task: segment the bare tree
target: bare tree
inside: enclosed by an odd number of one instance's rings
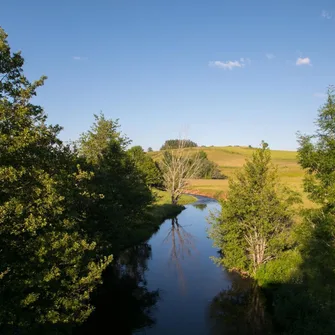
[[[195,240],[192,234],[186,231],[184,227],[178,223],[178,217],[171,219],[171,227],[168,232],[163,242],[167,243],[171,243],[170,256],[169,263],[174,265],[183,290],[186,288],[184,275],[182,267],[182,263],[185,258],[192,256],[192,251],[196,252],[195,244]]]
[[[178,143],[178,148],[165,150],[163,154],[163,158],[161,162],[161,168],[163,175],[163,183],[166,189],[170,193],[172,204],[177,204],[180,197],[188,185],[188,180],[197,177],[200,171],[202,160],[198,150],[193,150],[185,146],[187,141],[182,139]]]

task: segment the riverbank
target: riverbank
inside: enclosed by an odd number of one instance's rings
[[[197,198],[195,196],[187,194],[183,194],[180,199],[180,205],[175,205],[171,204],[170,196],[168,192],[155,189],[154,188],[153,192],[156,198],[156,200],[154,204],[148,208],[144,221],[146,223],[141,222],[135,229],[129,231],[125,239],[126,242],[121,244],[119,250],[123,250],[146,241],[156,232],[157,232],[160,226],[165,220],[174,218],[178,215],[185,209],[185,205],[190,204],[197,201]]]
[[[171,197],[169,192],[156,189],[153,189],[153,193],[156,199],[155,203],[156,205],[160,205],[171,204]],[[194,196],[190,194],[182,194],[178,201],[179,205],[185,205],[193,203],[193,202],[197,201],[197,198]],[[185,192],[183,193],[187,193],[189,192]]]
[[[186,188],[185,193],[192,196],[202,196],[218,200],[226,199],[226,193],[222,191],[206,191],[195,189],[187,189]]]

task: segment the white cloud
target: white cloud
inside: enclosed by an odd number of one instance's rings
[[[316,92],[318,93],[314,93],[313,96],[319,98],[325,98],[328,96],[324,93]]]
[[[71,57],[74,58],[72,59],[76,61],[87,60],[87,57],[75,56]]]
[[[266,58],[270,60],[275,58],[275,55],[271,53],[268,53],[264,56],[266,56]]]
[[[325,19],[332,19],[333,16],[332,13],[329,12],[325,10],[323,10],[321,14],[321,16]]]
[[[208,65],[211,67],[214,67],[226,70],[231,70],[235,68],[241,68],[245,67],[246,63],[250,63],[252,61],[248,58],[240,58],[240,60],[230,61],[222,62],[224,61],[210,61]]]
[[[307,57],[303,58],[299,57],[296,62],[297,67],[298,66],[303,65],[311,65],[311,61],[310,58]]]

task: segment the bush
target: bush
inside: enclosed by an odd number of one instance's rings
[[[267,285],[274,284],[293,282],[297,282],[299,275],[299,268],[302,263],[302,258],[300,252],[297,250],[290,250],[283,253],[280,257],[265,264],[260,267],[256,273],[255,278],[259,285],[266,287]]]

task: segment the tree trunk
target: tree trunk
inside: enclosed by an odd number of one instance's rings
[[[171,202],[173,205],[177,205],[178,200],[177,197],[176,198],[174,194],[172,195],[171,196]]]

